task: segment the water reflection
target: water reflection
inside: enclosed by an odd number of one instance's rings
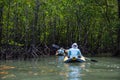
[[[81,69],[81,68],[76,67],[78,66],[69,66],[70,72],[69,70],[68,76],[68,80],[81,80],[81,75],[80,77]]]
[[[67,80],[82,80],[82,76],[84,75],[82,72],[82,71],[85,67],[85,63],[71,63],[69,64],[65,64],[65,66],[67,69],[66,73],[67,71],[66,75],[67,73]]]
[[[63,62],[64,56],[57,56],[56,61],[58,64],[64,63]]]
[[[86,69],[86,63],[65,63],[63,62],[64,56],[57,56],[56,60],[57,64],[58,67],[62,67],[62,68],[64,72],[65,73],[60,74],[66,76],[66,79],[64,80],[82,80],[82,76],[84,75],[82,72],[82,70]]]
[[[57,56],[58,63],[59,62],[63,62],[64,56]]]

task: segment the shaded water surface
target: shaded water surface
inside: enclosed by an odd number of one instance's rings
[[[50,57],[42,58],[38,59],[22,60],[12,60],[0,61],[0,80],[120,80],[120,59],[116,58],[92,58],[99,61],[97,63],[89,61],[84,63],[68,63],[70,64],[63,63],[63,57],[58,57],[52,56]]]

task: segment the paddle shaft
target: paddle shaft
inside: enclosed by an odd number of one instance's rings
[[[97,62],[99,61],[92,59],[84,57],[86,58],[85,59],[93,62]]]

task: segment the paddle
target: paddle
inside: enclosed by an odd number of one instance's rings
[[[53,47],[57,49],[61,48],[57,45],[55,44],[52,44],[52,48]]]
[[[93,62],[97,62],[99,61],[92,59],[84,57],[86,58],[85,59]]]

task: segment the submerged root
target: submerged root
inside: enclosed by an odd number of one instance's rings
[[[34,44],[31,44],[31,46],[26,46],[22,47],[18,46],[8,46],[2,47],[1,51],[0,52],[1,53],[0,56],[1,56],[0,59],[13,59],[24,58],[22,59],[31,58],[39,58],[41,56],[45,57],[43,56],[49,56],[50,54],[51,49],[50,51],[50,49],[46,44],[42,45],[35,46]]]

